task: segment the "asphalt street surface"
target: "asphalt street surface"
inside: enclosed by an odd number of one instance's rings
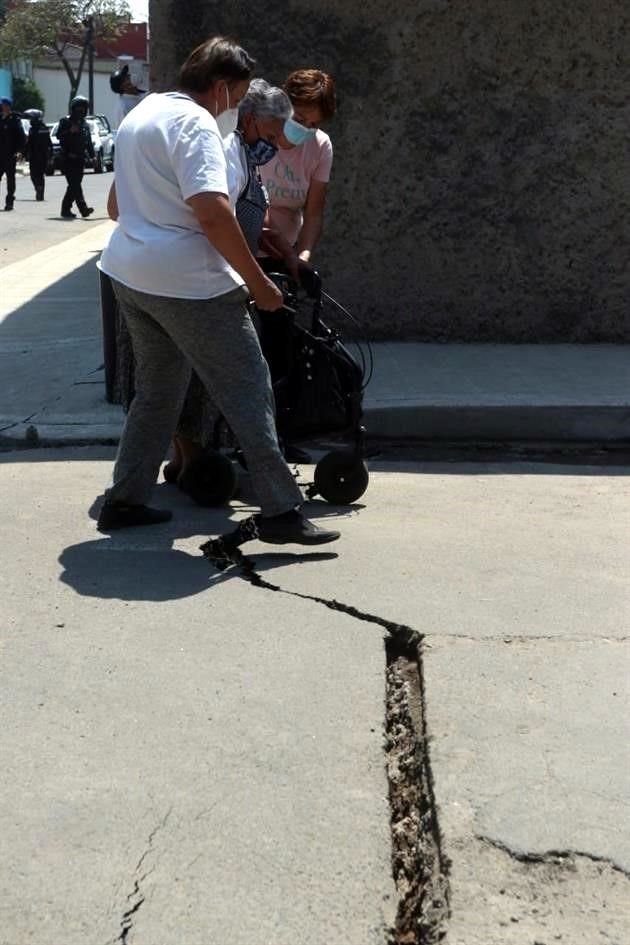
[[[65,178],[57,171],[53,177],[46,177],[45,202],[36,202],[33,186],[28,176],[17,175],[16,199],[14,210],[9,213],[3,211],[6,193],[4,178],[0,186],[0,270],[5,266],[27,258],[40,250],[45,249],[91,228],[107,219],[106,200],[113,178],[112,172],[96,175],[91,171],[86,171],[83,186],[88,205],[94,207],[95,213],[85,221],[79,217],[73,221],[60,219],[61,200],[66,188]]]

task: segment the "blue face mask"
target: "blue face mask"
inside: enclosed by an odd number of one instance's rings
[[[278,150],[276,146],[272,144],[264,138],[258,138],[253,145],[245,144],[252,163],[258,166],[264,165],[271,161],[275,156]]]
[[[294,146],[298,146],[315,137],[316,133],[316,129],[310,129],[289,117],[284,124],[284,134],[288,141]]]

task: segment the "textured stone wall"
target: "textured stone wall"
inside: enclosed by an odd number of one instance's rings
[[[293,68],[316,65],[337,75],[341,108],[330,129],[335,156],[325,236],[318,259],[335,295],[366,320],[375,336],[392,338],[539,341],[629,340],[629,251],[630,5],[627,0],[388,0],[223,0],[151,0],[153,70],[156,86],[165,87],[174,80],[177,65],[200,40],[220,31],[236,36],[259,62],[261,75],[278,82]]]

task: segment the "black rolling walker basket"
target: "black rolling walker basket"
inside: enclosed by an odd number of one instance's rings
[[[345,440],[345,445],[328,452],[316,463],[313,482],[305,490],[308,498],[319,496],[333,505],[346,505],[357,501],[367,490],[369,475],[364,455],[365,429],[362,423],[363,393],[371,377],[373,361],[369,342],[352,342],[356,355],[342,339],[339,331],[328,326],[323,319],[324,305],[331,305],[356,325],[356,321],[351,314],[323,290],[318,273],[313,273],[306,296],[287,274],[272,273],[268,276],[278,285],[284,296],[284,310],[275,314],[285,322],[287,334],[282,376],[274,380],[273,387],[276,404],[276,424],[280,441],[285,444],[331,438]],[[216,506],[229,501],[237,492],[239,463],[246,468],[246,462],[224,419],[220,416],[214,427],[213,446],[183,474],[182,488],[201,505]]]

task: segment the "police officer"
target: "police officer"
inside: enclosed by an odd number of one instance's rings
[[[12,110],[12,101],[6,97],[0,99],[0,181],[6,173],[7,191],[4,211],[13,211],[16,185],[16,171],[17,155],[25,150],[26,136],[19,117]]]
[[[49,129],[43,121],[43,111],[36,109],[30,109],[24,112],[24,116],[30,120],[30,129],[28,135],[26,149],[26,156],[29,163],[30,175],[35,191],[37,201],[44,201],[45,175],[47,165],[52,154],[52,144]]]
[[[72,206],[75,202],[82,217],[88,218],[95,210],[87,206],[82,189],[86,155],[94,160],[94,150],[89,126],[85,120],[89,107],[88,99],[78,95],[70,102],[70,114],[60,120],[57,135],[59,140],[63,161],[64,173],[68,185],[62,202],[61,215],[62,219],[73,219],[77,217],[72,211]]]

